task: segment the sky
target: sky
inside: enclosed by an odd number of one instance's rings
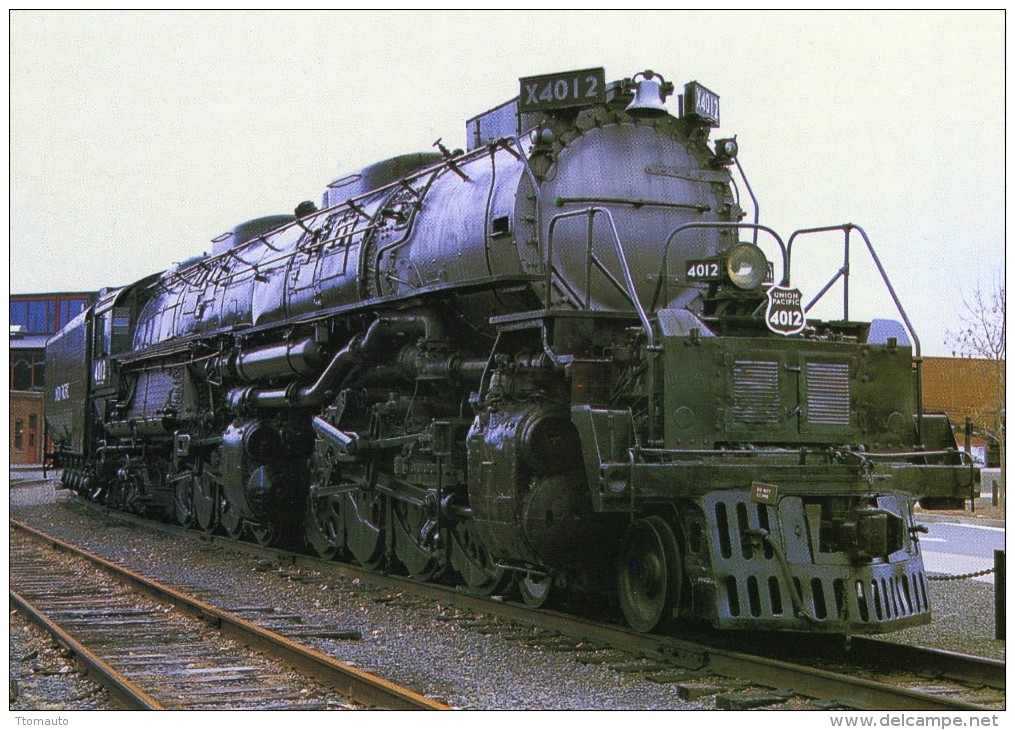
[[[331,12],[11,12],[10,20],[10,292],[85,290],[125,284],[211,249],[211,239],[252,217],[291,212],[300,200],[318,200],[327,182],[373,161],[430,148],[439,137],[450,147],[465,146],[465,120],[517,95],[518,77],[602,66],[609,81],[651,68],[679,87],[695,79],[721,96],[721,126],[712,137],[738,136],[740,162],[760,203],[760,220],[786,237],[796,229],[851,222],[866,230],[922,343],[923,355],[950,355],[945,333],[958,327],[963,295],[1003,274],[1005,216],[1004,11],[802,12],[335,11]],[[801,242],[794,255],[794,281],[808,302],[843,263],[839,234]],[[857,238],[850,271],[851,317],[899,317]],[[841,317],[840,289],[834,289],[816,314]]]

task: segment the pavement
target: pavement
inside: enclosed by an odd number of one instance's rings
[[[918,510],[915,515],[918,522],[929,523],[940,522],[1005,528],[1005,519],[987,515],[987,513],[998,514],[998,508],[992,506],[992,496],[988,494],[976,498],[973,511],[968,511],[968,502],[964,512],[960,513],[954,511],[938,512],[922,510]]]
[[[920,523],[947,523],[989,527],[996,528],[1005,528],[1006,523],[1004,519],[995,519],[975,516],[975,513],[969,515],[937,514],[925,512],[918,512],[916,515],[916,521]]]
[[[11,482],[21,481],[27,478],[43,478],[43,466],[40,464],[11,464],[9,468]],[[47,469],[48,474],[52,475],[57,471],[51,467]]]
[[[952,523],[933,524],[928,534],[919,536],[925,570],[929,573],[952,577],[962,576],[981,583],[991,584],[995,582],[993,571],[997,552],[1001,553],[1002,565],[1005,548],[1005,528]]]
[[[992,497],[988,495],[975,499],[975,510],[962,513],[917,511],[915,515],[917,522],[929,526],[929,534],[919,536],[925,568],[928,573],[955,576],[980,573],[994,568],[994,550],[1005,550],[1005,538],[1006,520],[995,516],[1004,513],[992,506]],[[985,575],[977,575],[970,580],[993,585],[995,576],[992,572]]]

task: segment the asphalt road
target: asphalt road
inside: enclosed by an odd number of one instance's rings
[[[993,567],[994,563],[994,550],[1005,550],[1005,528],[941,522],[926,523],[930,533],[920,536],[925,568],[930,573],[961,574],[976,572]],[[995,578],[992,574],[975,578],[979,581],[992,584]]]

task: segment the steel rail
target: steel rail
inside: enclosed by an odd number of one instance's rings
[[[299,567],[333,570],[340,575],[368,579],[376,585],[444,600],[461,608],[484,613],[506,620],[558,632],[568,636],[667,661],[686,669],[707,671],[720,676],[743,679],[768,688],[791,691],[800,696],[835,702],[856,709],[879,710],[945,710],[982,711],[990,708],[953,698],[935,695],[791,662],[723,648],[707,643],[658,635],[641,634],[632,630],[546,609],[535,611],[522,604],[470,595],[456,588],[389,575],[382,575],[350,565],[293,552],[264,547],[221,536],[195,535],[194,531],[82,502],[88,507],[157,530],[219,544],[235,550]],[[888,643],[862,637],[850,637],[854,649]],[[936,651],[910,646],[910,657],[915,661]],[[974,676],[980,657],[966,657],[964,664]],[[861,664],[859,657],[845,657]],[[1001,688],[1004,680],[1001,662]],[[915,668],[927,667],[919,663]]]
[[[401,710],[443,710],[449,707],[398,685],[358,669],[241,618],[233,614],[90,553],[17,520],[10,518],[11,526],[59,549],[84,558],[156,599],[168,602],[181,611],[206,622],[225,634],[246,644],[251,648],[274,656],[306,675],[346,696],[368,705]]]
[[[162,710],[166,708],[137,685],[76,639],[26,598],[13,589],[9,589],[9,603],[35,624],[52,635],[57,641],[76,655],[77,659],[87,667],[90,678],[96,681],[108,690],[114,702],[129,710]]]
[[[972,684],[977,683],[1000,690],[1006,689],[1005,665],[1004,661],[975,656],[934,648],[899,644],[871,637],[853,636],[850,640],[850,654],[857,653],[864,662],[890,667],[906,666],[933,667],[934,671],[944,677]]]
[[[667,659],[684,668],[695,670],[702,669],[717,675],[747,680],[761,686],[782,690],[789,690],[798,695],[820,700],[829,700],[854,709],[881,710],[945,710],[984,711],[984,706],[952,698],[928,694],[905,688],[789,662],[721,648],[713,645],[661,636],[639,634],[630,630],[598,623],[551,611],[535,612],[523,606],[456,594],[454,599],[457,604],[514,621],[551,629],[570,636],[662,659]]]

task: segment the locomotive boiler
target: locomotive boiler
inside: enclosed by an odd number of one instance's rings
[[[930,606],[913,507],[948,508],[960,504],[979,475],[957,447],[946,417],[922,413],[919,400],[919,343],[907,319],[866,321],[814,319],[791,281],[791,248],[799,236],[837,230],[873,249],[863,230],[851,225],[797,232],[786,240],[746,215],[738,190],[746,189],[735,138],[708,140],[719,121],[719,97],[697,82],[685,84],[675,115],[666,106],[674,86],[650,70],[608,84],[602,68],[521,78],[518,97],[468,121],[466,150],[451,150],[438,139],[433,151],[397,156],[332,181],[317,204],[244,223],[213,240],[212,251],[125,287],[109,290],[47,344],[47,422],[66,484],[89,499],[268,544],[307,545],[319,554],[432,580],[453,580],[482,595],[515,589],[534,607],[566,590],[601,597],[638,630],[650,631],[674,619],[697,619],[721,628],[789,629],[841,633],[885,632],[930,620]]]

